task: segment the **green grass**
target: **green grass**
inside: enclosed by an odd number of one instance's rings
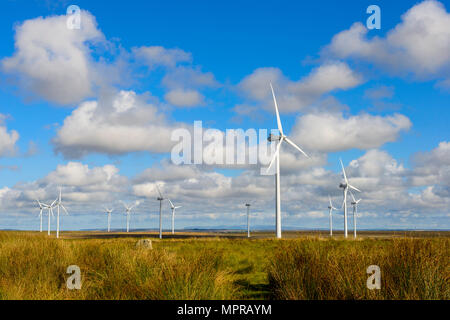
[[[315,237],[284,240],[231,238],[196,238],[153,240],[153,250],[136,248],[137,237],[132,234],[115,238],[71,238],[58,239],[34,232],[0,232],[0,299],[271,299],[449,299],[449,238],[411,239],[407,238],[385,239],[367,239],[360,241],[329,240]],[[366,288],[367,275],[364,270],[371,264],[380,265],[382,272],[382,291],[371,291]],[[68,290],[66,286],[66,268],[73,264],[78,265],[82,273],[82,290]]]

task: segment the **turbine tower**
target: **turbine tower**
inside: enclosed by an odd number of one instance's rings
[[[249,219],[249,209],[251,205],[248,203],[245,204],[245,205],[247,208],[247,237],[250,238],[250,234]]]
[[[104,209],[107,214],[107,232],[110,232],[110,226],[111,218],[111,214],[113,211],[113,209],[109,209],[105,207],[104,208]]]
[[[332,205],[331,197],[329,195],[329,207],[328,205],[329,211],[329,218],[330,232],[330,236],[333,236],[333,228],[332,215],[332,211],[335,210],[339,210]]]
[[[59,191],[59,196],[58,196],[56,204],[55,204],[57,208],[57,224],[56,237],[59,238],[59,234],[60,224],[59,222],[60,218],[60,208],[62,208],[67,216],[68,214],[68,213],[66,209],[62,204],[62,190],[60,186]]]
[[[272,84],[270,83],[273,98],[277,121],[278,130],[280,135],[276,136],[272,134],[269,135],[268,140],[269,142],[279,141],[274,154],[267,170],[268,173],[274,161],[276,161],[275,186],[276,212],[276,237],[281,239],[281,215],[280,182],[280,162],[279,158],[281,145],[285,141],[304,155],[309,158],[309,156],[299,147],[286,136],[283,132],[282,125],[280,119],[277,103]]]
[[[342,206],[344,209],[344,235],[346,239],[348,236],[347,207],[347,193],[349,189],[349,188],[359,192],[361,192],[360,190],[350,184],[348,181],[344,167],[341,159],[340,158],[340,162],[342,169],[344,179],[344,183],[342,183],[338,186],[343,189],[343,202]]]
[[[174,234],[174,224],[175,210],[182,207],[183,206],[174,206],[174,205],[168,197],[168,200],[170,204],[172,212],[172,234]]]
[[[357,209],[358,203],[362,200],[360,199],[356,200],[352,192],[350,192],[351,196],[353,200],[351,203],[351,204],[353,207],[353,217],[354,235],[355,240],[357,236],[356,218],[357,214]]]
[[[157,183],[156,185],[159,195],[160,196],[156,199],[161,202],[160,203],[159,218],[159,238],[162,239],[162,202],[164,199],[161,192],[159,187]]]
[[[122,200],[121,202],[126,210],[126,231],[128,234],[129,230],[129,224],[131,213],[132,208],[136,207],[135,206],[139,205],[139,201],[136,201],[135,204],[131,205],[132,206],[127,206]]]

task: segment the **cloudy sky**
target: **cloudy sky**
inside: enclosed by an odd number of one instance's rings
[[[245,226],[245,202],[252,203],[252,225],[270,227],[274,225],[274,176],[260,174],[264,162],[224,165],[207,161],[209,156],[226,151],[229,146],[210,142],[232,129],[275,129],[276,123],[269,83],[274,85],[285,133],[311,156],[307,159],[287,144],[280,150],[283,227],[328,228],[328,194],[339,208],[342,202],[339,157],[343,160],[350,182],[362,190],[359,222],[360,228],[413,229],[450,229],[450,3],[446,1],[377,1],[381,11],[381,29],[368,29],[366,9],[373,1],[313,1],[307,4],[295,1],[153,1],[49,1],[9,0],[1,4],[0,26],[0,229],[36,229],[39,225],[37,198],[49,203],[56,197],[58,185],[63,188],[63,200],[71,215],[62,220],[63,229],[105,228],[106,218],[102,206],[114,207],[112,228],[125,227],[124,209],[119,201],[140,202],[131,220],[131,228],[157,228],[158,222],[157,182],[176,205],[181,205],[176,218],[177,228],[196,227]],[[194,121],[202,121],[203,130],[212,129],[204,137],[204,161],[200,164],[175,164],[171,156],[175,143],[171,138],[178,129],[193,133]],[[80,7],[80,28],[72,28],[77,22],[65,13],[71,3]],[[164,228],[170,227],[169,206],[164,203]],[[336,228],[343,228],[343,219],[336,214]],[[248,149],[264,143],[263,137]]]

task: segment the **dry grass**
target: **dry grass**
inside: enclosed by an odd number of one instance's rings
[[[229,299],[233,297],[234,290],[223,265],[223,257],[220,251],[214,250],[191,252],[188,257],[170,252],[164,249],[149,250],[136,248],[134,240],[101,240],[73,241],[49,239],[44,236],[9,233],[0,235],[0,299]],[[67,290],[65,281],[70,276],[66,274],[67,266],[77,264],[82,272],[82,290]]]
[[[94,234],[88,238],[58,239],[34,232],[0,232],[0,299],[250,299],[254,298],[291,299],[450,299],[449,237],[418,239],[368,239],[357,241],[333,240],[315,237],[285,240],[243,239],[214,237],[190,239],[184,238],[157,240],[153,242],[153,250],[138,249],[134,246],[139,237],[131,235],[96,239]],[[382,274],[382,289],[371,291],[366,288],[366,267],[373,264],[380,266]],[[82,271],[82,290],[70,290],[66,289],[67,266],[77,264]]]
[[[381,240],[347,241],[325,241],[303,240],[284,243],[278,250],[269,267],[269,281],[272,298],[277,299],[450,299],[449,289],[450,275],[449,238],[440,239],[403,239]],[[367,290],[366,283],[368,276],[365,271],[369,265],[378,265],[381,270],[381,290]]]

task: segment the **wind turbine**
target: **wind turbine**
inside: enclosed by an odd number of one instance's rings
[[[339,188],[343,188],[343,202],[342,206],[344,209],[344,235],[346,239],[348,237],[347,214],[347,193],[349,189],[349,188],[359,192],[361,192],[360,190],[350,184],[348,181],[345,171],[342,161],[340,158],[340,162],[342,169],[344,179],[344,183],[340,183]]]
[[[59,222],[60,214],[60,208],[62,208],[67,216],[68,214],[68,213],[66,209],[62,204],[62,194],[61,196],[62,190],[60,186],[59,191],[59,196],[56,201],[57,213],[57,228],[56,233],[57,231],[56,237],[59,238],[59,230],[60,226]]]
[[[41,203],[37,198],[36,200],[38,203],[40,210],[39,216],[40,220],[40,232],[42,232],[43,215],[43,211],[44,209],[48,209],[49,207],[50,206],[44,203]]]
[[[339,210],[332,205],[331,197],[329,195],[329,207],[328,205],[329,211],[329,216],[330,232],[330,236],[333,236],[333,232],[332,215],[332,211],[335,210]]]
[[[353,200],[351,203],[351,204],[353,207],[353,217],[354,235],[355,240],[356,238],[356,228],[357,230],[356,223],[357,209],[358,203],[362,200],[360,199],[356,200],[352,192],[350,192],[351,196]]]
[[[107,216],[107,231],[110,232],[110,226],[111,218],[111,214],[113,210],[114,209],[109,209],[105,207],[104,208],[105,212],[106,210]]]
[[[247,237],[250,238],[250,234],[249,219],[249,209],[251,205],[248,203],[245,204],[245,205],[247,208]]]
[[[172,234],[174,234],[174,224],[175,210],[182,207],[183,206],[174,206],[174,205],[168,197],[168,200],[170,204],[172,212]]]
[[[50,218],[51,216],[54,217],[53,211],[53,207],[54,207],[57,200],[56,198],[50,205],[46,205],[46,206],[48,210],[48,236],[50,236],[51,232],[50,230],[51,224]]]
[[[159,218],[159,238],[162,239],[162,202],[164,199],[161,192],[159,187],[157,183],[156,185],[159,195],[160,196],[156,199],[161,202],[160,203]]]
[[[281,239],[281,215],[280,182],[280,162],[279,157],[281,145],[285,141],[304,155],[309,158],[309,156],[299,147],[286,136],[283,132],[282,125],[280,119],[277,103],[272,84],[270,82],[270,85],[274,102],[278,128],[280,135],[278,136],[270,134],[267,140],[271,142],[275,141],[279,141],[272,159],[267,170],[268,172],[275,160],[276,164],[275,185],[276,210],[276,237]]]
[[[136,201],[133,205],[129,206],[127,206],[122,200],[121,202],[124,206],[126,210],[126,232],[129,232],[129,222],[132,208],[133,208],[139,204],[139,201]]]

